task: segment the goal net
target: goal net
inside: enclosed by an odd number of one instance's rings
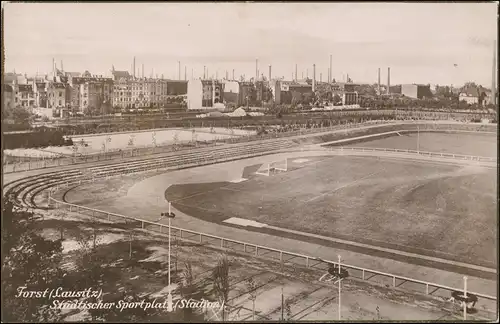
[[[259,175],[269,176],[274,173],[283,172],[289,171],[288,170],[288,164],[286,159],[283,159],[283,160],[271,162],[272,163],[263,164],[255,173]]]

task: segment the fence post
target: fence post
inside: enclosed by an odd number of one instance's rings
[[[141,225],[142,229],[144,229],[144,222],[142,220]]]
[[[426,293],[428,296],[429,292],[429,285],[430,284],[426,283]]]
[[[258,256],[258,246],[255,246],[255,256]]]
[[[244,248],[244,253],[248,252],[247,251],[247,247],[245,243],[243,244]]]
[[[108,215],[108,221],[110,221],[110,213],[108,213],[107,217]]]
[[[394,275],[393,277],[393,287],[397,286],[396,285],[396,279]]]
[[[363,268],[362,273],[362,280],[365,280],[365,271]]]
[[[179,231],[179,235],[182,240],[183,235],[181,234],[183,233],[181,228]]]
[[[200,232],[200,243],[202,243],[202,234]]]
[[[224,248],[224,240],[225,239],[221,238],[221,248]]]

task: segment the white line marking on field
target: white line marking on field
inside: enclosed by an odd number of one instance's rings
[[[296,163],[303,163],[311,161],[308,159],[301,158],[299,159],[294,160],[291,162]]]
[[[353,185],[365,179],[381,172],[382,171],[378,171],[370,174],[366,176],[351,182],[344,185],[340,187],[338,187],[330,191],[326,192],[322,194],[312,198],[304,202],[305,203],[307,203],[315,200],[339,190]]]
[[[238,218],[236,217],[232,217],[230,218],[223,221],[223,222],[237,225],[244,226],[259,227],[257,228],[267,227],[267,225],[262,223],[257,222],[252,220]]]
[[[243,182],[249,180],[245,178],[239,178],[241,179],[236,179],[229,181],[232,183],[238,183]]]

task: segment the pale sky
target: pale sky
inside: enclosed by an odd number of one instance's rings
[[[333,76],[340,81],[346,73],[356,82],[377,82],[377,69],[381,67],[381,83],[387,83],[387,67],[391,67],[391,84],[405,83],[460,84],[470,80],[491,87],[494,42],[497,38],[497,3],[219,3],[10,3],[4,4],[4,38],[6,62],[6,71],[32,74],[50,72],[53,57],[58,66],[63,59],[64,70],[109,75],[112,65],[118,70],[131,70],[132,60],[136,55],[136,69],[145,64],[145,75],[156,74],[177,79],[179,60],[183,79],[186,65],[188,80],[193,68],[195,78],[203,75],[203,65],[207,66],[209,74],[221,77],[235,69],[236,78],[243,74],[249,77],[255,75],[255,59],[259,58],[259,72],[268,75],[268,66],[272,63],[272,75],[291,79],[297,62],[299,75],[312,77],[313,64],[316,64],[316,78],[326,80],[329,63],[329,55],[333,55]]]

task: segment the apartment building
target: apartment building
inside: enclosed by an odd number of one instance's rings
[[[224,96],[223,98],[224,84],[217,80],[204,80],[198,79],[196,80],[191,80],[188,82],[187,93],[187,104],[189,110],[204,110],[222,108],[223,104]]]

